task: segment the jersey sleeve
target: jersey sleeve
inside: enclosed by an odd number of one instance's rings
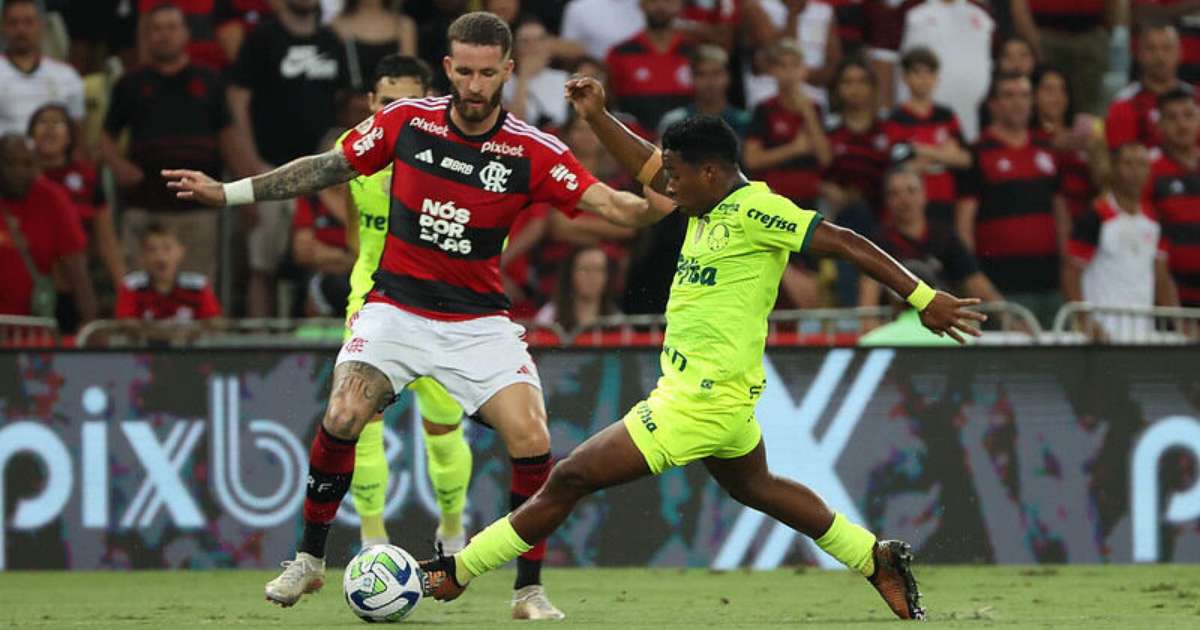
[[[115,138],[129,124],[132,104],[129,95],[133,78],[131,74],[127,73],[119,79],[112,92],[107,111],[104,118],[103,125],[104,131]]]
[[[768,124],[766,108],[761,104],[754,108],[746,133],[747,139],[754,138],[765,144],[767,138]]]
[[[61,227],[56,233],[55,244],[55,252],[56,258],[62,258],[73,254],[85,252],[87,239],[80,216],[66,190],[57,184],[47,186],[47,210],[53,214],[55,224]]]
[[[315,223],[314,200],[308,196],[296,198],[296,210],[292,222],[292,230],[294,231],[305,228],[313,228]]]
[[[400,105],[383,108],[351,129],[340,141],[341,149],[351,166],[362,175],[371,175],[385,168],[393,162],[396,143],[399,135],[408,116],[408,108]]]
[[[1073,223],[1071,235],[1067,245],[1067,254],[1085,263],[1090,262],[1094,256],[1099,244],[1101,228],[1101,219],[1093,207],[1089,207],[1078,216]]]
[[[215,318],[220,317],[222,313],[220,305],[210,283],[206,282],[200,293],[197,312],[194,315],[195,319],[200,320]]]
[[[1137,140],[1139,123],[1136,111],[1129,100],[1115,101],[1110,107],[1105,120],[1105,133],[1107,142],[1110,149],[1115,148],[1127,143]]]
[[[741,206],[738,217],[741,221],[744,233],[751,243],[762,249],[801,252],[806,248],[817,226],[824,218],[818,212],[801,208],[785,198],[777,195],[763,195],[747,199]]]
[[[530,189],[531,203],[546,203],[558,209],[570,219],[580,214],[577,205],[584,192],[599,181],[583,167],[569,150],[557,153],[547,149],[536,153],[532,164],[533,168],[532,180]]]
[[[136,297],[133,291],[122,285],[117,288],[117,294],[114,309],[114,317],[117,319],[135,319],[139,318],[136,308]]]

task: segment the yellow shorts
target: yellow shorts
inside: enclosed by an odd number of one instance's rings
[[[419,377],[406,387],[416,396],[418,409],[423,418],[434,424],[452,426],[461,422],[463,414],[463,409],[439,382],[429,377]],[[344,333],[344,341],[350,338],[350,322],[354,315],[363,305],[363,299],[352,299],[347,310],[346,325]]]
[[[691,409],[689,401],[667,394],[658,387],[644,400],[636,404],[622,420],[636,445],[643,455],[652,473],[657,475],[670,468],[683,466],[691,462],[709,457],[728,459],[744,456],[753,450],[761,440],[761,430],[754,415],[753,405],[723,410],[708,406]],[[704,412],[704,407],[713,411]]]

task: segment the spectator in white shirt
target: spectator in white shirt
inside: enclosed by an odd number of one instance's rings
[[[1150,157],[1146,146],[1132,141],[1113,150],[1111,192],[1100,197],[1075,220],[1064,263],[1062,284],[1067,300],[1083,301],[1099,307],[1150,307],[1154,305],[1179,306],[1178,291],[1169,271],[1161,226],[1141,197],[1150,175]],[[1084,331],[1096,339],[1137,341],[1151,331],[1152,320],[1144,316],[1109,313],[1101,313],[1084,320]]]
[[[503,94],[506,106],[512,113],[529,123],[539,127],[550,125],[558,127],[565,123],[568,115],[568,105],[563,95],[568,73],[549,67],[551,59],[550,37],[543,25],[535,19],[529,17],[517,27],[514,36],[515,78],[504,85]]]
[[[991,49],[995,23],[986,10],[969,0],[927,0],[907,11],[904,17],[904,31],[900,47],[901,51],[917,46],[925,46],[931,49],[941,61],[939,80],[933,100],[947,104],[957,116],[966,140],[973,141],[979,133],[978,107],[987,93],[992,72]]]
[[[777,36],[794,40],[800,44],[808,69],[805,90],[814,101],[823,107],[827,105],[827,89],[842,58],[842,52],[833,8],[829,3],[810,0],[761,0],[760,9],[777,31]],[[767,47],[763,46],[757,52],[753,60],[753,67],[748,67],[744,73],[747,108],[751,110],[757,105],[777,95],[775,80],[769,70]],[[755,68],[763,73],[756,75]]]
[[[77,126],[84,116],[83,82],[77,72],[67,64],[45,57],[42,53],[42,36],[44,21],[36,0],[5,0],[0,18],[6,49],[0,62],[0,134],[15,133],[24,135],[33,112],[45,104],[56,102],[64,105]]]
[[[572,0],[564,10],[560,36],[564,39],[575,41],[582,45],[587,55],[599,59],[604,59],[611,48],[617,44],[631,38],[645,29],[646,24],[639,0]]]

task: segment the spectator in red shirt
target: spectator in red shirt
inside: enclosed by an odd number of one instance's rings
[[[297,199],[296,210],[292,225],[292,252],[296,263],[312,275],[308,277],[305,312],[309,316],[333,316],[345,311],[349,290],[349,276],[355,261],[355,255],[347,245],[346,231],[347,201],[348,195],[341,185],[323,190],[319,194]]]
[[[1118,93],[1109,108],[1106,120],[1106,131],[1108,146],[1112,149],[1127,143],[1136,141],[1152,149],[1161,145],[1157,125],[1159,114],[1156,104],[1159,96],[1175,88],[1180,88],[1192,93],[1194,88],[1178,79],[1178,72],[1181,56],[1179,36],[1175,28],[1169,25],[1150,25],[1139,29],[1136,57],[1141,73],[1140,81],[1131,83]]]
[[[126,273],[125,263],[117,238],[112,211],[103,198],[96,166],[89,161],[75,158],[77,145],[76,130],[64,106],[51,103],[35,111],[30,120],[29,135],[33,140],[38,162],[43,174],[66,190],[72,201],[96,254],[109,276],[112,288],[118,286]]]
[[[808,70],[799,46],[793,41],[784,39],[771,46],[768,53],[770,71],[778,85],[778,95],[756,106],[743,148],[743,163],[753,176],[766,182],[773,191],[804,207],[815,208],[819,192],[821,171],[832,163],[832,153],[824,129],[820,109],[803,89]]]
[[[1181,40],[1182,55],[1179,78],[1193,85],[1200,84],[1200,19],[1200,3],[1195,0],[1132,0],[1131,4],[1133,23],[1138,26],[1160,23],[1171,23],[1175,25]],[[1136,50],[1138,42],[1133,43]]]
[[[1033,75],[1034,105],[1031,127],[1034,137],[1050,145],[1053,149],[1061,181],[1061,192],[1072,219],[1088,208],[1099,191],[1097,183],[1104,181],[1108,162],[1107,151],[1099,119],[1087,113],[1077,112],[1071,99],[1070,82],[1065,74],[1055,68],[1045,67],[1037,69]]]
[[[128,273],[118,291],[115,315],[117,319],[184,322],[200,321],[221,317],[221,308],[208,280],[203,274],[180,271],[185,252],[179,238],[166,224],[151,221],[141,234],[140,257],[144,271]]]
[[[891,150],[891,159],[920,174],[923,180],[923,193],[926,198],[925,211],[929,220],[943,226],[953,226],[953,209],[958,197],[954,171],[969,167],[971,160],[955,112],[946,105],[934,101],[933,94],[937,84],[940,63],[935,53],[927,47],[919,46],[906,51],[901,58],[902,77],[911,97],[892,111],[888,120],[887,129]]]
[[[831,92],[831,104],[834,111],[826,120],[827,135],[832,155],[832,162],[826,171],[822,191],[831,211],[840,210],[844,214],[850,206],[861,206],[866,220],[881,218],[884,211],[879,183],[887,167],[889,156],[889,144],[884,120],[879,117],[878,88],[875,77],[866,61],[859,57],[848,57],[840,64],[835,74]],[[861,233],[870,233],[874,220],[866,225],[860,225],[854,228]],[[839,217],[839,224],[847,225]]]
[[[1178,286],[1180,302],[1186,306],[1200,306],[1200,200],[1200,149],[1194,140],[1200,132],[1200,109],[1190,92],[1179,89],[1167,92],[1160,97],[1157,106],[1161,114],[1159,128],[1163,138],[1162,154],[1152,165],[1149,195],[1162,227],[1166,242],[1169,267]]]
[[[993,122],[984,130],[972,151],[972,166],[963,179],[962,197],[956,208],[956,223],[959,237],[978,258],[982,269],[1008,298],[1031,309],[1044,325],[1049,325],[1061,303],[1059,288],[1059,256],[1070,229],[1064,202],[1059,195],[1059,177],[1051,148],[1033,136],[1028,127],[1032,109],[1032,90],[1028,77],[1009,74],[995,77],[988,93]]]
[[[673,109],[686,105],[692,97],[692,84],[689,59],[692,51],[692,44],[683,32],[673,25],[682,11],[682,0],[642,0],[641,7],[646,19],[646,29],[632,38],[614,46],[609,52],[606,61],[611,89],[622,110],[632,114],[644,129],[656,129],[663,115]]]
[[[70,284],[74,304],[81,324],[96,318],[97,306],[84,255],[86,241],[81,224],[68,196],[61,187],[38,175],[35,157],[25,137],[13,133],[0,137],[0,288],[0,314],[55,317],[53,282],[50,277],[56,266],[61,266]]]

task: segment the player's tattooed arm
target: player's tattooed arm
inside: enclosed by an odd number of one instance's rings
[[[324,153],[302,157],[251,179],[254,200],[277,200],[297,197],[315,193],[330,186],[346,182],[358,175],[339,147]],[[166,180],[168,189],[175,191],[177,198],[183,199],[214,207],[219,207],[235,203],[249,203],[247,202],[227,199],[225,185],[202,172],[188,169],[165,169],[160,173]]]
[[[252,179],[255,200],[276,200],[293,198],[315,193],[330,186],[346,182],[358,175],[345,156],[339,146],[324,153],[302,157]]]

